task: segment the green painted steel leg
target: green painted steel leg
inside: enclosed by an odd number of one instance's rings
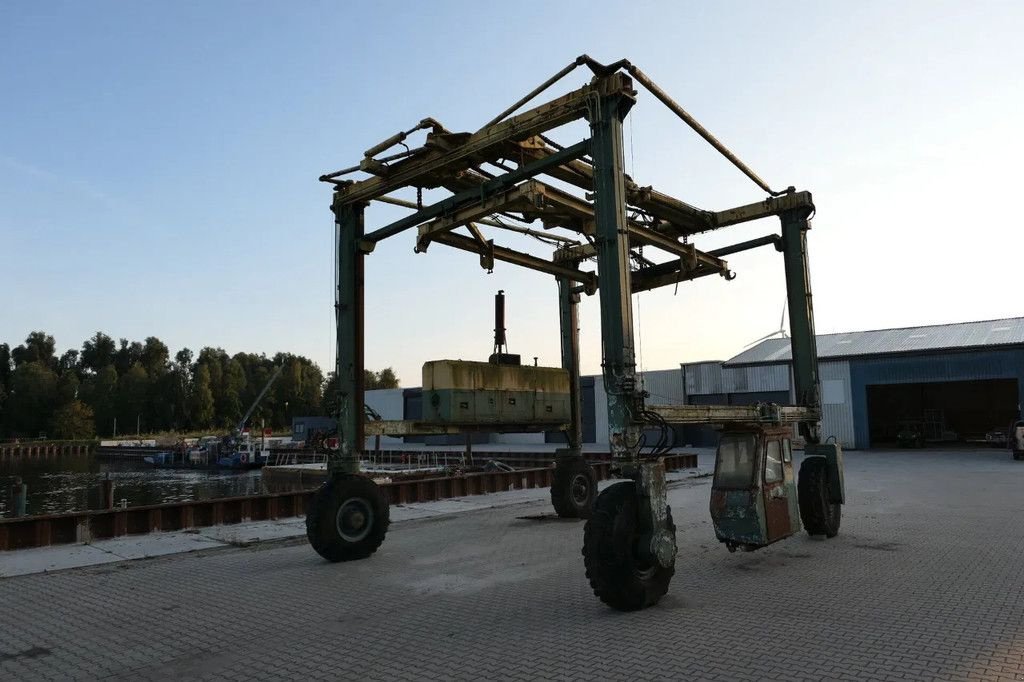
[[[578,310],[579,294],[572,291],[574,283],[564,278],[558,279],[562,367],[569,373],[570,397],[570,414],[571,418],[570,429],[566,432],[569,450],[577,455],[581,454],[583,441],[580,379]]]
[[[364,233],[364,205],[336,204],[334,210],[338,232],[338,274],[336,307],[337,329],[337,367],[340,412],[338,430],[339,449],[329,459],[328,468],[332,475],[359,473],[359,455],[364,446],[364,406],[363,310],[364,290],[364,255],[357,245]]]
[[[618,547],[617,565],[635,560],[668,569],[674,565],[676,549],[665,492],[665,471],[660,462],[640,462],[639,446],[642,429],[643,396],[636,378],[632,313],[630,259],[623,160],[622,123],[634,101],[632,97],[619,94],[602,94],[597,104],[588,111],[592,131],[591,152],[594,168],[595,212],[603,350],[603,375],[608,404],[609,440],[614,464],[624,476],[634,479],[638,504],[629,522],[638,532],[637,543]],[[614,83],[622,74],[615,74],[597,81],[602,93],[629,92],[628,84]],[[594,535],[600,527],[588,522],[589,534]]]
[[[630,268],[623,161],[622,122],[634,102],[632,98],[617,94],[602,97],[589,113],[592,136],[591,142],[594,171],[596,242],[598,249],[599,291],[603,347],[603,374],[608,403],[608,423],[610,448],[614,460],[633,468],[636,461],[636,450],[642,430],[636,420],[643,403],[636,379],[631,301]],[[603,80],[607,83],[623,76],[616,74]]]
[[[797,404],[809,407],[820,407],[820,392],[812,297],[807,248],[807,232],[810,228],[810,208],[803,207],[783,213],[780,217],[782,225],[782,246],[785,268],[793,363],[794,393]],[[820,425],[816,423],[800,423],[800,434],[810,443],[820,442]]]

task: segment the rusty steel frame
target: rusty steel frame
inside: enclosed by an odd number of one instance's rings
[[[364,429],[401,434],[436,428],[446,433],[467,431],[466,427],[430,426],[417,422],[395,422],[368,427],[351,419],[363,412],[361,314],[343,314],[362,307],[362,259],[379,241],[418,226],[416,252],[423,253],[434,242],[478,254],[482,268],[493,270],[496,260],[554,275],[559,285],[563,365],[578,383],[579,365],[570,355],[578,347],[574,295],[600,293],[603,384],[608,398],[609,443],[614,464],[623,476],[635,479],[661,544],[651,550],[661,563],[673,559],[676,548],[660,524],[665,517],[663,468],[643,463],[640,454],[642,428],[652,415],[677,423],[797,423],[808,444],[818,442],[820,406],[806,237],[814,207],[810,193],[789,188],[777,192],[636,67],[624,59],[606,66],[583,54],[474,133],[452,133],[431,118],[423,146],[381,159],[372,158],[407,137],[402,132],[370,148],[357,167],[371,176],[360,180],[341,179],[351,168],[320,178],[335,185],[333,207],[342,236],[339,263],[339,371],[343,419],[338,432],[342,446],[331,471],[346,473],[358,470],[358,450],[364,447]],[[632,294],[714,274],[733,279],[724,256],[771,244],[783,254],[793,349],[795,406],[647,406],[638,378],[633,346]],[[634,78],[769,196],[756,202],[720,211],[703,210],[631,179],[624,171],[622,124],[636,100]],[[544,231],[531,231],[537,238],[557,228],[579,236],[577,243],[559,234],[551,260],[495,244],[480,227],[503,227],[500,219],[511,215],[527,224],[539,220]],[[362,228],[363,209],[370,201],[401,203],[388,193],[404,188],[446,190],[450,195],[425,207],[418,197],[414,213],[364,235]],[[705,252],[687,242],[690,236],[772,216],[781,218],[781,233]],[[587,66],[595,75],[589,84],[516,114],[520,108],[579,66]],[[550,140],[545,133],[579,119],[590,124],[590,137],[566,147]],[[577,408],[568,427],[570,452],[577,449],[580,416]],[[585,193],[582,197],[538,179],[543,175]],[[656,263],[639,251],[645,247],[671,257]],[[537,424],[505,425],[502,430],[538,431]],[[581,269],[582,264],[597,259],[597,271]]]

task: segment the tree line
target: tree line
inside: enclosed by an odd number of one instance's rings
[[[254,410],[248,424],[279,429],[290,425],[292,416],[335,414],[338,407],[333,372],[326,377],[311,359],[288,353],[265,354],[237,353],[231,356],[221,348],[203,347],[196,356],[186,347],[171,356],[167,345],[152,335],[143,341],[115,340],[101,331],[84,341],[80,350],[71,349],[57,356],[54,336],[35,330],[16,348],[0,342],[0,437],[76,439],[126,434],[234,428],[279,365],[283,371]],[[399,383],[390,367],[380,372],[366,371],[366,388],[393,388]]]

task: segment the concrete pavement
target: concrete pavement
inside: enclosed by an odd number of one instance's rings
[[[679,557],[670,592],[657,607],[628,615],[609,610],[592,595],[582,572],[582,522],[551,520],[546,501],[397,522],[377,556],[347,565],[322,562],[300,539],[0,579],[0,679],[410,679],[671,679],[675,680],[848,679],[1024,679],[1024,513],[1024,464],[997,450],[949,452],[847,452],[848,503],[840,536],[827,542],[801,535],[752,554],[730,554],[714,540],[707,512],[710,481],[705,478],[674,482],[668,495],[678,527]]]

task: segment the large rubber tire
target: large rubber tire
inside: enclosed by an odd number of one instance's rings
[[[811,536],[824,535],[828,538],[833,538],[838,534],[841,520],[841,504],[829,502],[827,462],[824,457],[813,456],[806,459],[801,464],[798,480],[798,495],[800,516],[804,527]]]
[[[581,457],[574,457],[570,460],[557,463],[550,492],[552,505],[560,518],[590,518],[597,493],[597,479],[593,468]]]
[[[656,604],[667,591],[674,572],[674,562],[667,568],[639,558],[636,545],[640,537],[636,485],[632,480],[615,484],[605,489],[597,498],[592,515],[585,525],[583,553],[587,577],[595,595],[608,606],[623,611],[639,610]],[[676,529],[668,508],[668,528],[674,534]]]
[[[307,537],[314,550],[326,560],[336,562],[364,559],[374,553],[383,542],[389,523],[389,505],[379,487],[370,479],[356,474],[332,478],[322,485],[312,500],[306,516]]]

